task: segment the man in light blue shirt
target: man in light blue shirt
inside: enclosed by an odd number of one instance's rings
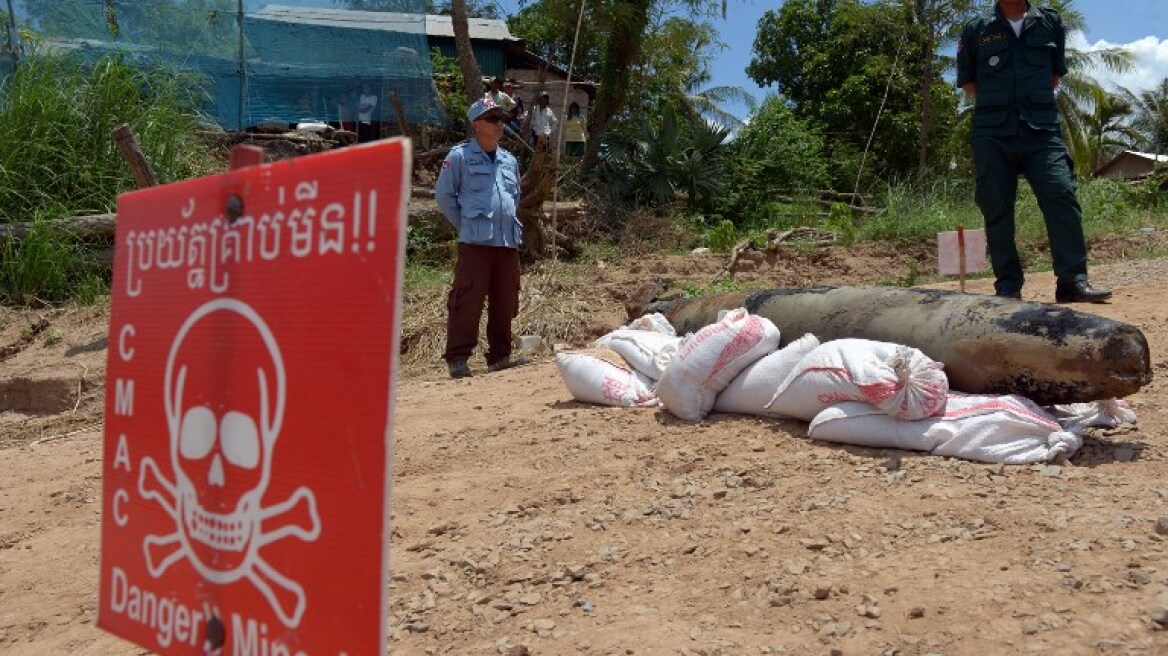
[[[447,341],[444,356],[452,379],[471,376],[468,360],[478,342],[479,324],[485,303],[487,307],[488,370],[497,371],[525,363],[525,358],[512,358],[512,320],[519,310],[520,264],[518,249],[522,242],[522,226],[517,216],[519,197],[519,172],[517,158],[499,145],[507,115],[489,96],[470,105],[468,115],[475,137],[454,146],[442,164],[435,191],[437,203],[458,234],[458,253],[453,283],[448,299]]]

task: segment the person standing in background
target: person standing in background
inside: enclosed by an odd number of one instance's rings
[[[548,145],[557,125],[557,119],[549,105],[550,95],[544,90],[538,95],[537,104],[532,110],[531,126],[533,137],[533,147],[547,149]]]
[[[358,120],[357,131],[359,143],[365,143],[376,139],[373,123],[373,116],[378,101],[377,96],[373,94],[370,84],[366,83],[361,86],[361,93],[358,99]]]
[[[569,104],[564,123],[565,149],[565,156],[579,158],[584,155],[586,140],[586,123],[581,113],[581,109],[578,103],[574,101]]]
[[[1073,164],[1062,137],[1055,91],[1067,70],[1065,55],[1066,30],[1058,12],[1030,5],[1026,0],[996,0],[993,15],[967,23],[958,43],[956,84],[975,102],[971,144],[976,173],[975,200],[984,217],[988,250],[996,279],[994,292],[1000,297],[1020,299],[1025,276],[1015,240],[1015,209],[1019,174],[1026,177],[1033,191],[1045,221],[1056,279],[1055,300],[1059,303],[1102,302],[1111,298],[1111,291],[1091,286],[1087,274],[1087,250]]]
[[[512,79],[504,82],[503,89],[514,101],[514,105],[508,112],[509,115],[508,126],[516,137],[520,134],[522,124],[527,114],[525,106],[521,97],[517,95],[515,83]]]
[[[512,154],[498,145],[503,135],[505,114],[488,96],[470,105],[467,115],[475,137],[453,147],[442,164],[435,191],[436,202],[458,234],[458,252],[453,282],[448,298],[447,340],[444,356],[451,379],[464,378],[473,375],[467,361],[478,343],[480,319],[485,302],[487,308],[488,370],[497,371],[527,363],[526,357],[512,357],[512,320],[518,315],[521,270],[518,249],[523,240],[522,225],[516,214],[520,198],[518,162]]]
[[[485,95],[493,101],[505,114],[509,114],[515,106],[515,101],[509,92],[505,91],[503,87],[504,82],[501,77],[495,77],[491,82],[488,90]]]

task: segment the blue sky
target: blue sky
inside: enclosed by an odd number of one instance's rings
[[[1084,14],[1088,28],[1086,34],[1072,35],[1070,42],[1076,48],[1090,50],[1115,46],[1130,46],[1138,57],[1137,70],[1112,81],[1138,92],[1152,87],[1168,76],[1168,0],[1075,0],[1074,7]],[[744,72],[749,62],[758,20],[766,10],[779,8],[781,0],[728,0],[728,19],[716,19],[713,24],[719,29],[722,41],[730,45],[715,58],[711,86],[729,85],[742,87],[762,101],[768,91],[756,86]],[[499,6],[506,12],[515,12],[519,0],[499,0]],[[744,113],[741,107],[737,113]]]

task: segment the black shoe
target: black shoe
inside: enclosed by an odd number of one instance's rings
[[[995,292],[995,296],[999,298],[1005,298],[1017,300],[1021,300],[1021,295],[1020,291],[1008,291],[1000,290]]]
[[[459,360],[448,363],[449,376],[453,379],[472,377],[472,372],[466,360]]]
[[[527,357],[521,356],[513,357],[509,356],[487,367],[490,372],[496,372],[527,364],[531,361]]]
[[[1097,303],[1104,302],[1110,299],[1113,294],[1110,290],[1095,288],[1085,279],[1079,279],[1069,283],[1058,282],[1056,286],[1055,299],[1057,303]]]

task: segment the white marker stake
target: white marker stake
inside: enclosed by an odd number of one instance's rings
[[[959,275],[961,292],[965,292],[965,274],[970,273],[979,273],[985,270],[985,234],[983,229],[966,230],[960,225],[957,231],[938,233],[938,270],[941,275]]]

